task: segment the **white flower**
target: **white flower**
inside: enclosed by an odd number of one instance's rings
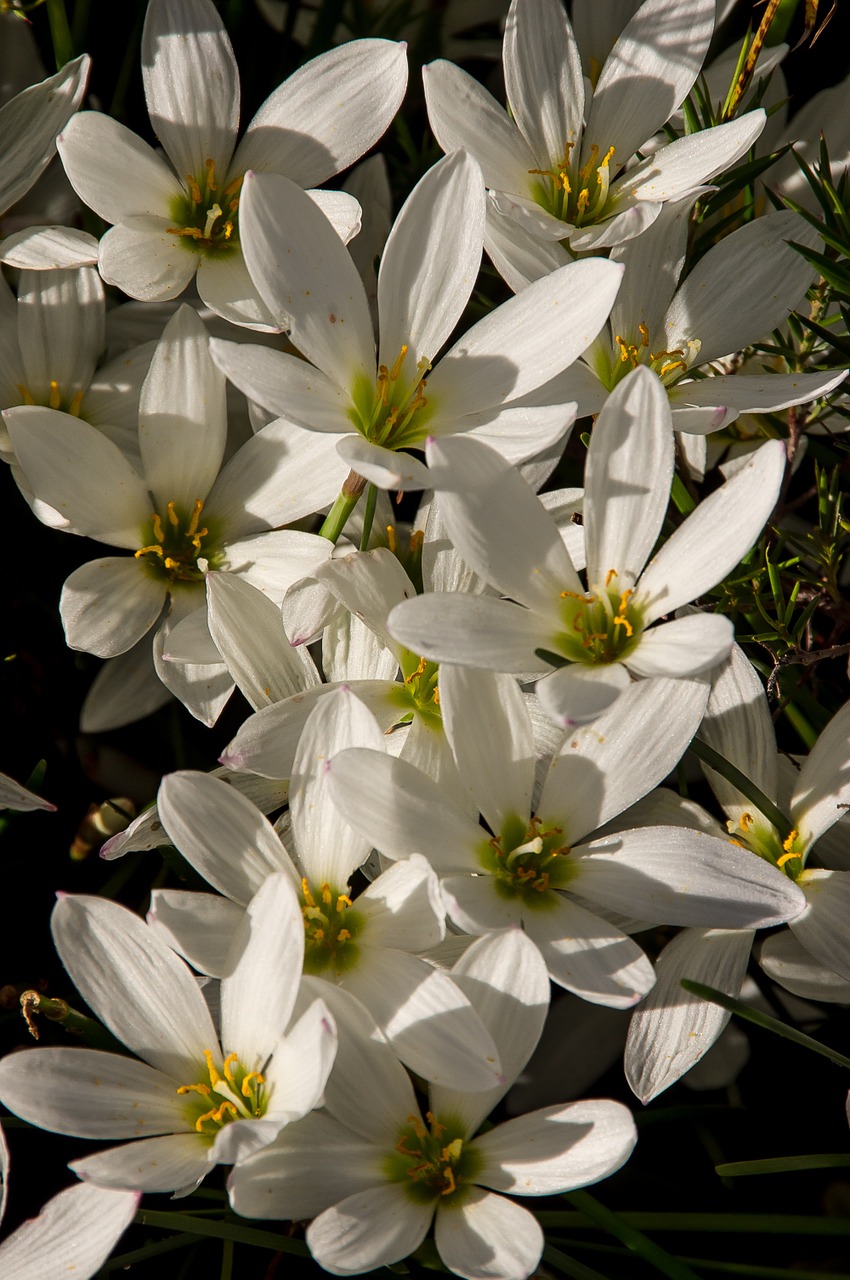
[[[396,639],[432,659],[518,673],[538,671],[552,659],[563,664],[536,687],[545,710],[563,727],[594,718],[628,686],[631,675],[690,676],[711,668],[727,656],[733,637],[730,620],[719,614],[697,614],[654,624],[720,582],[752,546],[777,500],[786,460],[781,441],[766,442],[738,474],[698,506],[647,564],[666,515],[674,464],[672,424],[667,399],[658,377],[639,366],[611,394],[594,427],[588,454],[583,514],[587,559],[587,590],[582,585],[553,520],[521,477],[498,454],[460,439],[429,441],[426,450],[446,527],[462,558],[511,600],[494,600],[447,593],[410,600],[395,608],[387,625]]]
[[[0,1244],[0,1272],[15,1280],[45,1280],[46,1276],[73,1275],[74,1280],[88,1280],[98,1272],[136,1213],[140,1197],[136,1192],[109,1189],[91,1185],[77,1184],[50,1198],[36,1218],[27,1221]]]
[[[56,151],[56,136],[79,106],[85,91],[90,65],[89,55],[82,55],[45,80],[24,90],[0,108],[0,214],[27,193]]]
[[[766,117],[762,110],[671,143],[628,168],[635,153],[665,123],[688,94],[700,70],[713,29],[714,0],[695,0],[687,6],[687,21],[669,0],[647,0],[620,34],[601,71],[591,101],[585,104],[585,81],[573,33],[559,0],[513,0],[507,19],[503,56],[509,114],[470,76],[448,62],[434,62],[424,69],[426,99],[431,126],[445,152],[464,147],[479,160],[494,208],[547,250],[551,245],[562,259],[566,252],[558,243],[568,241],[571,252],[591,252],[638,236],[656,219],[664,202],[682,197],[743,155],[763,129]]]
[[[313,431],[347,435],[337,449],[359,474],[387,489],[429,487],[427,468],[403,450],[420,447],[427,436],[474,431],[517,462],[533,456],[563,437],[572,421],[572,406],[561,401],[528,407],[525,399],[577,357],[598,332],[609,312],[618,286],[620,268],[599,259],[576,263],[540,281],[478,322],[435,364],[436,358],[461,316],[477,279],[482,247],[485,200],[479,167],[471,157],[459,151],[427,171],[401,210],[382,254],[378,284],[379,336],[377,359],[370,303],[354,262],[327,222],[300,189],[283,178],[263,174],[245,179],[241,222],[246,261],[259,292],[279,323],[289,328],[292,342],[312,363],[269,350],[213,341],[213,356],[237,387],[269,410]]]
[[[354,1011],[339,1010],[345,1021],[338,1062],[327,1087],[326,1111],[289,1130],[283,1140],[234,1171],[228,1187],[235,1212],[248,1217],[316,1218],[307,1230],[307,1242],[319,1265],[334,1274],[356,1274],[401,1260],[417,1248],[434,1222],[436,1248],[448,1270],[469,1280],[523,1280],[537,1268],[545,1241],[535,1217],[499,1193],[538,1196],[555,1194],[602,1180],[626,1162],[637,1135],[629,1111],[617,1102],[596,1100],[550,1107],[502,1124],[477,1137],[479,1126],[525,1064],[539,1036],[548,1007],[548,984],[543,964],[523,932],[514,929],[474,943],[451,972],[476,1005],[500,1048],[507,1075],[505,1085],[485,1095],[432,1086],[423,1119],[409,1080],[384,1043],[373,1037]]]
[[[334,756],[327,766],[329,794],[351,826],[390,859],[425,854],[439,873],[447,911],[457,927],[476,935],[510,924],[520,924],[542,952],[552,980],[587,999],[620,1008],[634,1004],[653,984],[651,966],[640,948],[606,917],[661,924],[739,925],[785,919],[803,909],[803,896],[772,868],[756,866],[727,840],[668,825],[591,834],[660,782],[683,753],[702,715],[707,693],[705,682],[657,679],[635,683],[603,718],[567,737],[551,761],[539,799],[534,800],[536,755],[531,722],[514,679],[455,666],[441,671],[441,702],[445,727],[460,774],[491,833],[408,763],[368,749],[351,749]]]
[[[11,1110],[41,1128],[92,1139],[131,1138],[136,1140],[72,1163],[77,1175],[100,1186],[146,1191],[190,1191],[216,1163],[234,1163],[276,1137],[282,1127],[318,1106],[337,1046],[333,1020],[320,1000],[314,1001],[293,1026],[289,1026],[298,991],[303,950],[299,907],[285,876],[270,877],[253,898],[228,953],[228,975],[221,983],[221,1036],[217,1034],[199,986],[187,966],[131,911],[107,900],[82,896],[61,896],[52,916],[53,937],[66,969],[93,1012],[138,1058],[82,1048],[41,1048],[5,1057],[0,1064],[0,1097]]]
[[[285,173],[304,186],[316,186],[351,164],[385,132],[403,96],[407,79],[405,46],[382,40],[359,40],[312,60],[276,89],[256,114],[238,148],[239,78],[231,44],[211,0],[150,0],[142,40],[142,68],[150,120],[166,152],[166,160],[122,125],[100,113],[83,113],[59,136],[58,147],[70,181],[82,199],[112,226],[100,243],[100,266],[104,279],[138,299],[153,300],[177,296],[196,274],[200,296],[212,309],[235,322],[261,329],[275,326],[248,279],[240,246],[239,207],[243,177],[248,169]],[[341,193],[318,192],[314,196],[346,237],[357,229],[357,202]]]

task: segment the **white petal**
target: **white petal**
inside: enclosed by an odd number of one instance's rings
[[[622,285],[611,313],[611,331],[636,344],[640,336],[639,323],[647,324],[651,342],[661,333],[667,308],[674,294],[685,263],[690,225],[691,199],[685,199],[664,206],[651,226],[641,234],[614,249],[611,256],[626,266]]]
[[[336,1275],[353,1275],[401,1260],[413,1252],[424,1239],[434,1213],[434,1205],[414,1200],[403,1185],[391,1183],[377,1186],[349,1197],[318,1216],[307,1229],[306,1240],[314,1258],[324,1270]]]
[[[636,675],[647,677],[666,675],[690,677],[713,669],[727,657],[733,640],[734,630],[730,619],[720,614],[693,613],[652,627],[642,634],[635,650],[628,655],[627,666]]]
[[[466,997],[445,972],[404,951],[364,947],[355,967],[345,978],[345,987],[367,1007],[401,1061],[418,1075],[429,1081],[466,1091],[489,1090],[499,1082],[501,1071],[497,1047]]]
[[[440,495],[440,511],[446,530],[466,562],[502,592],[557,625],[561,624],[561,590],[581,593],[582,585],[571,563],[555,523],[525,480],[496,452],[479,443],[459,437],[429,441],[426,451],[434,487]]]
[[[798,776],[791,800],[791,811],[794,822],[807,844],[813,843],[846,814],[850,791],[850,703],[845,703],[822,732]]]
[[[574,403],[546,405],[524,405],[506,408],[484,415],[469,415],[456,424],[458,431],[463,431],[468,436],[489,446],[510,462],[517,465],[536,459],[540,454],[557,446],[559,458],[566,445],[568,436],[576,417],[576,407]],[[481,416],[486,419],[478,425],[467,428],[467,424]]]
[[[160,301],[173,298],[181,293],[195,274],[199,262],[196,253],[185,244],[185,237],[168,234],[166,221],[158,217],[145,215],[128,218],[108,231],[100,241],[99,268],[104,281],[120,288],[131,297],[144,301]]]
[[[439,413],[462,414],[514,400],[549,381],[580,355],[598,334],[610,312],[620,283],[622,267],[596,258],[570,264],[533,283],[473,326],[439,363],[429,379],[429,393]]]
[[[187,1191],[193,1190],[210,1169],[209,1148],[200,1142],[197,1133],[162,1136],[126,1144],[71,1163],[69,1167],[82,1179],[103,1187],[125,1188],[143,1192]]]
[[[662,127],[688,94],[701,68],[714,28],[715,0],[700,0],[689,7],[687,23],[683,23],[675,0],[650,0],[642,5],[620,33],[599,75],[589,113],[582,162],[587,158],[588,143],[596,143],[602,156],[609,146],[615,146],[616,166],[621,168],[650,136]]]
[[[508,114],[482,86],[468,74],[449,62],[440,60],[423,67],[423,81],[430,126],[446,154],[459,149],[467,149],[481,165],[486,186],[517,193],[527,190],[529,171],[537,165],[535,156]]]
[[[816,961],[798,939],[795,932],[789,929],[768,937],[763,943],[759,959],[762,967],[767,974],[787,990],[804,999],[845,1004],[850,1003],[850,978],[838,974]]]
[[[578,145],[583,124],[584,106],[584,79],[579,55],[572,29],[561,6],[553,0],[533,0],[532,4],[512,4],[506,25],[503,52],[506,92],[513,116],[531,148],[542,164],[563,162],[567,142]]]
[[[537,1221],[527,1210],[509,1200],[474,1186],[458,1207],[438,1207],[435,1229],[435,1240],[440,1256],[451,1271],[467,1280],[525,1280],[537,1270],[545,1242],[542,1230]]]
[[[219,471],[226,441],[227,429],[224,377],[210,359],[208,335],[204,325],[192,307],[183,304],[167,324],[156,349],[141,391],[139,410],[139,437],[145,477],[161,512],[171,500],[187,518],[197,500],[205,501]]]
[[[48,1200],[38,1217],[27,1221],[0,1244],[0,1269],[17,1280],[43,1280],[44,1276],[73,1273],[75,1280],[87,1280],[99,1270],[134,1217],[139,1203],[139,1195],[131,1191],[118,1191],[80,1183],[71,1187]]]
[[[72,573],[63,586],[59,607],[69,648],[90,652],[104,658],[110,658],[126,652],[145,636],[161,614],[166,600],[166,583],[155,579],[138,560],[130,557],[109,557],[91,561]]]
[[[201,973],[217,977],[224,977],[230,970],[229,954],[233,938],[244,913],[242,908],[227,898],[212,894],[173,889],[153,889],[151,893],[151,905],[146,918],[150,927],[156,930],[166,943]],[[165,838],[160,833],[159,842]]]
[[[269,1115],[285,1117],[287,1123],[299,1119],[321,1104],[327,1080],[335,1058],[337,1046],[336,1026],[326,1005],[320,1000],[314,1000],[290,1029],[274,1050],[274,1055],[264,1071],[271,1098]]]
[[[233,168],[285,173],[303,187],[317,186],[344,169],[369,150],[388,127],[403,98],[407,82],[406,44],[380,39],[352,40],[304,64],[267,99],[251,122],[234,159]]]
[[[802,907],[800,890],[772,865],[727,840],[681,828],[656,827],[626,831],[594,841],[573,850],[576,877],[569,887],[589,902],[659,923],[733,928],[760,927],[780,923],[799,916]]]
[[[777,800],[777,753],[776,738],[769,706],[763,685],[751,663],[737,644],[733,644],[728,660],[714,673],[705,717],[700,732],[700,738],[746,775],[772,802]],[[724,809],[733,816],[750,809],[752,803],[721,775],[705,767],[706,774],[717,797]]]
[[[443,592],[413,598],[396,607],[388,618],[388,628],[395,639],[415,652],[439,662],[452,662],[499,671],[525,673],[540,669],[543,663],[535,650],[551,645],[551,629],[543,624],[531,611],[510,602],[462,593]]]
[[[566,896],[552,893],[555,909],[526,914],[525,927],[539,948],[553,981],[587,1000],[609,1007],[622,1009],[632,1007],[653,985],[654,975],[649,959],[634,941],[609,922]]]
[[[21,812],[25,811],[40,810],[55,811],[56,806],[24,787],[13,779],[4,774],[0,774],[0,808],[9,808]]]
[[[626,1162],[637,1141],[637,1132],[630,1110],[618,1102],[592,1100],[545,1108],[498,1125],[475,1140],[475,1150],[485,1158],[485,1168],[477,1175],[481,1183],[498,1191],[522,1195],[551,1195],[593,1184],[611,1175]]]
[[[622,693],[611,712],[569,735],[552,761],[538,804],[538,812],[544,820],[562,829],[564,843],[572,845],[616,816],[659,784],[676,765],[699,726],[707,700],[709,686],[704,682],[660,678],[634,683]]]
[[[349,467],[381,489],[392,491],[419,491],[431,487],[432,481],[427,468],[421,461],[411,454],[401,450],[395,451],[370,443],[358,435],[349,435],[342,438],[337,445],[337,453]]]
[[[94,1139],[133,1138],[190,1129],[184,1101],[177,1094],[178,1081],[135,1059],[94,1049],[45,1047],[7,1055],[0,1066],[0,1093],[6,1106],[22,1119],[52,1132]]]
[[[24,366],[24,382],[37,403],[48,404],[54,382],[56,383],[66,403],[88,387],[104,346],[104,317],[105,303],[102,283],[94,268],[86,267],[74,271],[60,270],[23,271],[18,288],[18,338]]]
[[[632,1016],[625,1054],[625,1070],[631,1089],[645,1104],[675,1082],[699,1060],[714,1043],[729,1020],[730,1014],[720,1006],[685,991],[679,983],[682,978],[702,982],[737,998],[744,979],[753,937],[750,930],[687,929],[667,944],[658,961],[656,985]]]
[[[606,665],[572,664],[560,668],[537,683],[536,692],[544,711],[557,724],[565,729],[593,721],[615,704],[630,684],[628,672],[622,663],[615,662]]]
[[[183,704],[192,715],[207,727],[213,727],[234,690],[234,684],[224,663],[167,663],[162,656],[167,643],[172,623],[180,620],[181,601],[172,597],[172,612],[154,634],[152,648],[155,669],[161,681]],[[193,589],[185,603],[186,609],[197,596]]]
[[[59,69],[55,75],[28,87],[5,103],[0,112],[0,148],[4,157],[2,181],[0,185],[0,212],[5,212],[28,191],[55,152],[57,135],[79,106],[85,91],[90,65],[89,55],[83,55]]]
[[[19,462],[35,495],[60,513],[75,530],[108,544],[134,549],[140,545],[142,528],[150,517],[150,502],[143,480],[115,446],[95,428],[70,415],[37,406],[23,406],[5,411],[4,418]]]
[[[480,167],[465,151],[451,153],[426,173],[404,204],[390,234],[382,256],[378,280],[378,307],[380,319],[380,343],[379,362],[391,368],[398,358],[402,342],[408,346],[397,386],[397,394],[404,399],[421,376],[420,361],[432,362],[458,322],[475,282],[480,264],[484,230],[485,194]]]
[[[333,756],[351,746],[383,751],[382,735],[371,711],[344,685],[318,701],[304,727],[295,757],[290,782],[290,807],[295,841],[300,863],[309,881],[317,887],[327,882],[336,892],[344,892],[355,869],[364,862],[370,851],[369,841],[352,831],[350,825],[328,798],[328,780]]]
[[[471,797],[493,831],[500,831],[507,815],[520,816],[524,822],[530,811],[534,778],[535,756],[532,727],[519,686],[512,677],[463,667],[446,666],[440,673],[440,701],[444,727],[464,783]]]
[[[764,443],[733,477],[701,503],[671,536],[650,563],[640,580],[639,592],[645,618],[649,622],[696,598],[715,585],[733,569],[757,539],[777,500],[785,468],[785,449],[782,441],[775,440]]]
[[[850,882],[850,872],[813,869],[804,872],[797,880],[807,900],[807,907],[803,914],[792,921],[793,931],[800,943],[822,964],[845,978],[850,979]]]
[[[617,188],[628,199],[655,202],[680,198],[733,163],[747,152],[764,128],[766,116],[762,109],[748,112],[736,119],[679,139],[662,148],[618,181]]]
[[[189,1064],[202,1063],[204,1049],[216,1050],[217,1038],[203,997],[185,964],[133,913],[113,902],[81,895],[60,897],[52,914],[51,925],[56,948],[80,993],[106,1026],[135,1053],[170,1076],[181,1080]]]
[[[81,710],[80,728],[83,733],[97,733],[121,727],[154,712],[171,700],[172,694],[159,680],[153,664],[151,639],[146,636],[133,648],[104,664],[93,681]]]
[[[507,212],[503,212],[492,198],[488,202],[484,248],[499,273],[514,292],[519,292],[532,282],[567,264],[571,259],[566,249],[558,242],[540,239]]]
[[[439,944],[445,936],[445,913],[436,876],[426,859],[418,855],[412,855],[395,863],[379,875],[357,899],[357,909],[368,921],[368,930],[364,937],[369,946],[385,947],[415,952],[425,951]]]
[[[157,801],[160,820],[168,836],[183,855],[216,889],[245,906],[267,878],[281,870],[288,871],[296,888],[299,882],[294,869],[290,870],[286,852],[270,824],[252,803],[222,781],[210,775],[186,771],[167,775],[160,786]]]
[[[766,412],[780,410],[796,404],[809,403],[830,392],[846,378],[846,370],[840,372],[779,374],[761,376],[744,374],[720,375],[701,380],[677,384],[670,389],[671,403],[674,409],[678,406],[719,406],[744,412]],[[679,429],[679,422],[676,418],[675,425]]]
[[[303,354],[340,385],[348,387],[356,376],[372,381],[375,375],[372,323],[368,301],[356,267],[333,227],[302,189],[280,175],[247,173],[240,201],[240,231],[246,263],[259,292],[278,322],[290,329],[292,341]]]
[[[659,379],[646,368],[638,366],[609,395],[595,425],[588,454],[585,481],[584,519],[589,588],[604,587],[612,570],[617,574],[614,585],[619,592],[631,588],[644,566],[660,532],[666,512],[673,473],[674,451],[672,423],[667,396]]]
[[[297,994],[304,954],[304,923],[292,878],[279,873],[266,879],[248,905],[233,943],[233,954],[239,956],[231,973],[221,983],[221,1036],[224,1055],[235,1051],[250,1070],[261,1070],[288,1025]]]
[[[148,214],[163,220],[163,229],[173,201],[184,196],[183,186],[164,159],[127,127],[100,112],[81,112],[71,119],[57,139],[57,146],[71,184],[81,199],[106,221],[113,224],[122,222],[129,216]]]
[[[338,433],[350,433],[352,425],[349,417],[350,399],[348,392],[335,381],[303,360],[268,347],[213,338],[209,344],[213,359],[229,380],[250,398],[270,411],[311,430]]]
[[[260,332],[279,332],[280,326],[260,296],[249,274],[240,246],[235,246],[230,255],[225,257],[205,255],[198,257],[196,285],[199,295],[207,307],[231,323]]]

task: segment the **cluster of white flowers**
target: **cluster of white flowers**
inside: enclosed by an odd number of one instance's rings
[[[710,594],[749,554],[771,521],[787,475],[785,441],[756,435],[717,477],[711,438],[737,418],[825,401],[847,370],[744,368],[734,356],[782,325],[816,279],[813,267],[788,241],[815,247],[815,230],[795,211],[762,212],[692,260],[693,206],[758,145],[768,114],[756,105],[712,127],[683,133],[681,108],[703,70],[715,26],[715,0],[649,0],[624,6],[604,54],[582,48],[560,0],[512,0],[503,35],[505,105],[449,60],[425,67],[427,117],[445,156],[422,176],[389,228],[385,176],[373,158],[337,192],[321,186],[359,160],[387,131],[408,88],[405,44],[355,39],[309,61],[273,92],[240,136],[237,61],[212,0],[149,0],[142,41],[143,86],[157,150],[101,111],[81,111],[89,67],[85,56],[13,98],[0,112],[0,212],[21,199],[57,150],[72,190],[109,227],[103,235],[27,221],[0,244],[17,289],[0,279],[0,449],[35,519],[116,549],[71,573],[59,603],[67,645],[105,660],[82,710],[87,732],[129,725],[174,698],[212,727],[236,688],[253,708],[212,772],[168,773],[151,807],[103,847],[107,860],[171,843],[210,890],[155,888],[146,920],[104,897],[60,894],[51,922],[57,954],[92,1014],[131,1054],[81,1047],[38,1047],[0,1059],[0,1101],[18,1118],[60,1134],[120,1144],[73,1161],[80,1180],[0,1248],[9,1277],[94,1274],[148,1192],[187,1194],[222,1163],[232,1210],[246,1219],[309,1220],[305,1243],[324,1270],[346,1276],[407,1259],[432,1231],[444,1267],[469,1280],[526,1280],[545,1248],[540,1222],[507,1196],[551,1196],[599,1182],[625,1164],[638,1136],[630,1108],[606,1099],[551,1105],[481,1129],[525,1068],[546,1024],[552,983],[593,1004],[633,1011],[624,1058],[634,1095],[647,1102],[685,1074],[714,1045],[730,1015],[680,988],[684,976],[738,995],[758,930],[774,929],[757,953],[766,974],[798,996],[850,1003],[850,859],[834,828],[850,801],[850,702],[839,710],[802,764],[778,755],[765,688]],[[706,770],[728,826],[663,785],[697,735],[729,768]],[[548,488],[577,416],[588,416],[583,489]],[[470,324],[467,311],[485,251],[514,295]],[[3,777],[0,803],[18,809],[52,806]],[[392,515],[394,492],[422,495],[411,532]],[[634,939],[661,925],[671,939],[658,959]]]

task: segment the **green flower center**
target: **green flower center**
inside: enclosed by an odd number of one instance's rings
[[[305,948],[304,973],[316,976],[330,969],[339,974],[352,967],[356,961],[359,950],[355,939],[365,923],[362,914],[353,909],[351,898],[347,894],[335,892],[326,882],[317,890],[311,888],[306,878],[302,878],[302,912],[305,930]]]
[[[270,1095],[264,1077],[258,1071],[248,1070],[234,1052],[225,1057],[220,1073],[214,1064],[211,1051],[204,1050],[208,1083],[203,1081],[178,1087],[177,1093],[187,1099],[187,1119],[196,1132],[211,1142],[222,1128],[235,1120],[257,1118],[265,1113]]]
[[[442,1123],[429,1111],[426,1115],[427,1127],[419,1115],[411,1115],[401,1129],[399,1141],[385,1163],[385,1173],[390,1181],[404,1183],[412,1199],[427,1204],[439,1199],[440,1203],[458,1205],[465,1197],[465,1193],[481,1167],[481,1157],[463,1139],[463,1127],[453,1119]]]
[[[197,176],[185,175],[185,194],[174,198],[170,211],[174,225],[167,228],[167,232],[180,238],[180,242],[193,253],[215,256],[231,256],[238,248],[238,202],[244,175],[240,175],[221,191],[216,179],[214,159],[208,157],[203,173]]]
[[[209,547],[212,540],[209,527],[200,523],[204,503],[197,498],[188,517],[171,500],[166,506],[164,519],[157,511],[153,513],[149,522],[143,527],[142,534],[145,544],[134,553],[158,578],[163,578],[170,584],[203,582],[205,572],[198,566],[198,560],[203,557],[209,566],[219,563],[223,557]]]
[[[425,439],[427,432],[427,422],[430,415],[428,398],[424,394],[427,384],[426,375],[430,368],[430,362],[424,358],[418,362],[415,379],[401,378],[408,351],[408,344],[403,344],[393,366],[380,365],[375,385],[364,378],[358,379],[352,390],[353,407],[348,414],[357,431],[373,444],[395,450],[416,445]]]
[[[798,830],[793,829],[783,841],[774,826],[761,816],[743,811],[737,821],[730,819],[727,823],[727,828],[734,843],[750,850],[758,856],[774,865],[790,879],[796,881],[804,870],[808,850]]]
[[[576,144],[571,140],[566,143],[563,159],[548,169],[531,169],[528,173],[538,180],[531,183],[532,199],[554,217],[575,227],[579,227],[599,222],[611,211],[607,210],[610,182],[610,163],[614,155],[614,146],[610,147],[600,160],[600,148],[594,143],[583,166],[578,166],[576,156],[571,164],[571,154]]]
[[[628,340],[619,334],[614,336],[614,344],[609,353],[603,350],[600,343],[593,360],[595,373],[610,391],[638,365],[645,365],[655,372],[665,386],[671,386],[687,374],[699,355],[701,344],[699,339],[691,339],[682,347],[671,349],[659,348],[654,351],[648,327],[645,323],[639,323],[637,340]]]
[[[556,827],[546,827],[539,817],[533,815],[526,826],[520,818],[509,819],[504,825],[501,833],[482,843],[479,849],[479,859],[484,869],[493,876],[497,892],[506,898],[521,899],[524,905],[533,910],[549,909],[555,904],[549,890],[563,887],[571,877],[572,869],[567,861],[572,848],[563,842],[563,829]]]
[[[404,712],[400,722],[407,723],[417,716],[423,720],[430,729],[442,729],[442,716],[440,708],[438,680],[439,669],[438,664],[406,651],[402,656],[401,666],[404,681],[394,685],[390,695],[391,700]]]
[[[570,661],[588,664],[619,662],[627,657],[637,645],[644,625],[642,610],[632,602],[634,592],[631,587],[619,592],[610,585],[617,576],[616,570],[610,570],[607,576],[605,586],[597,591],[584,593],[562,592],[564,623],[565,629],[557,635],[557,650]]]

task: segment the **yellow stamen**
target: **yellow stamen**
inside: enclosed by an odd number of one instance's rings
[[[72,398],[68,411],[72,416],[79,417],[80,415],[82,402],[85,394],[84,390],[79,390]]]
[[[258,1086],[265,1083],[265,1078],[260,1072],[250,1072],[244,1078],[241,1090],[244,1097],[251,1097],[253,1091],[254,1083]]]
[[[186,531],[188,536],[191,537],[196,533],[201,513],[203,509],[203,503],[201,499],[196,499],[194,504],[193,511],[189,524]]]
[[[583,215],[586,210],[589,203],[589,192],[587,188],[583,188],[579,193],[576,204],[577,216]]]
[[[788,836],[783,842],[783,849],[787,852],[792,852],[792,847],[799,837],[799,832],[797,829],[793,829]]]
[[[137,550],[134,554],[134,558],[139,558],[147,554],[152,553],[158,555],[159,557],[163,557],[163,548],[159,545],[150,545]]]
[[[336,909],[337,913],[341,913],[344,908],[351,908],[352,904],[352,900],[346,894],[340,894],[337,898]]]
[[[337,935],[337,939],[339,943],[343,943],[349,940],[352,936],[350,931],[346,929],[339,930]]]
[[[204,1050],[204,1055],[210,1079],[211,1084],[213,1088],[220,1082],[221,1078],[213,1063],[211,1050]]]
[[[180,1096],[191,1092],[195,1092],[204,1096],[209,1096],[211,1092],[210,1088],[206,1085],[202,1083],[195,1084],[177,1087],[177,1092]]]
[[[780,869],[789,861],[800,858],[800,854],[790,851],[785,853],[777,859],[776,866]]]
[[[329,906],[332,901],[332,893],[328,883],[323,883],[322,888],[322,901],[324,905]]]
[[[386,528],[388,548],[394,555],[396,550],[396,538],[394,526],[388,525]]]
[[[679,359],[677,360],[671,361],[662,366],[658,374],[663,377],[667,373],[677,368],[681,368],[683,372],[687,372],[688,366],[684,360]]]
[[[631,638],[633,635],[633,628],[630,622],[622,615],[618,615],[613,618],[613,623],[615,626],[619,625],[623,626],[626,630],[627,637]]]
[[[431,1110],[426,1111],[426,1118],[430,1126],[433,1137],[437,1139],[444,1130],[445,1132],[446,1126],[438,1121]]]
[[[586,162],[579,170],[579,178],[582,184],[586,182],[591,172],[596,166],[596,162],[599,152],[599,147],[595,144],[591,144],[590,154]]]
[[[200,188],[195,178],[191,175],[186,175],[186,180],[190,196],[194,204],[200,204],[202,198]]]
[[[405,360],[408,350],[408,344],[402,344],[400,350],[399,354],[392,368],[389,373],[390,380],[394,382],[399,378],[403,364]]]
[[[315,907],[315,903],[311,892],[309,886],[307,878],[303,877],[301,881],[302,895],[306,905],[309,908]]]
[[[50,408],[57,410],[61,407],[61,396],[58,383],[55,379],[50,381],[49,401],[48,401]]]
[[[648,348],[650,344],[649,341],[649,331],[647,325],[642,322],[637,326],[641,337],[641,345]]]
[[[205,163],[207,174],[207,185],[210,192],[216,191],[215,172],[215,163],[214,159],[208,157]]]
[[[225,1058],[223,1065],[223,1074],[227,1081],[232,1084],[234,1083],[234,1078],[231,1064],[238,1061],[238,1056],[234,1051]]]
[[[613,579],[618,576],[618,572],[612,568],[607,572],[605,582],[605,588],[609,587]]]
[[[172,500],[167,505],[166,511],[169,521],[175,528],[179,527],[179,518],[176,512],[174,500]]]
[[[17,384],[17,388],[21,396],[23,403],[27,405],[34,405],[35,401],[33,395],[25,384]]]

